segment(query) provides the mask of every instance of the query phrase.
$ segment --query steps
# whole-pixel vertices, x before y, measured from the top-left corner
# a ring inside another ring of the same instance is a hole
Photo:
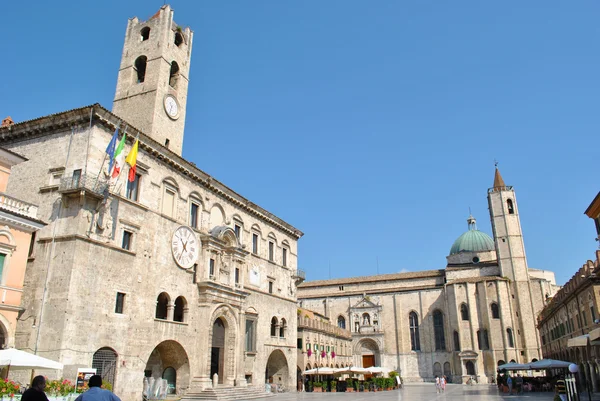
[[[246,387],[224,386],[219,386],[215,388],[209,388],[199,392],[185,394],[181,399],[181,401],[221,400],[246,400],[273,397],[275,393],[266,393],[264,386],[256,387],[250,386]]]

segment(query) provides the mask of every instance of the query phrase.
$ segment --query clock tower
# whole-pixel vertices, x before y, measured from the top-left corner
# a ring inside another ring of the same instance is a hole
[[[173,12],[169,5],[164,5],[148,21],[139,21],[136,16],[128,21],[113,107],[113,112],[130,124],[175,153],[181,156],[184,132],[193,33],[190,29],[178,26],[173,19]]]

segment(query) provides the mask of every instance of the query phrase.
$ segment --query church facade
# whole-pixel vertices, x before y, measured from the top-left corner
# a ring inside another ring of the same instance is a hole
[[[28,159],[15,167],[6,192],[39,205],[38,217],[48,223],[37,234],[27,266],[21,313],[15,336],[15,346],[64,363],[63,378],[75,377],[78,368],[93,367],[109,381],[123,400],[140,399],[145,378],[165,378],[169,393],[180,396],[210,390],[215,379],[219,385],[241,388],[264,387],[265,381],[296,387],[297,306],[296,286],[304,277],[297,264],[297,243],[303,232],[240,195],[181,157],[193,32],[182,28],[173,21],[173,12],[167,4],[148,20],[129,19],[112,112],[96,104],[0,128],[0,145]],[[135,173],[129,181],[127,165],[116,178],[110,173],[105,151],[115,131],[127,136],[123,146],[126,155],[138,139],[139,145]]]
[[[475,220],[471,215],[468,220],[468,231],[461,235],[452,246],[444,269],[341,279],[335,279],[303,282],[298,289],[299,305],[327,316],[340,327],[349,328],[353,338],[353,365],[362,367],[379,366],[398,371],[406,381],[425,381],[444,374],[456,383],[465,382],[474,376],[481,383],[490,382],[495,377],[497,366],[509,361],[524,362],[541,359],[541,342],[536,326],[536,319],[546,300],[557,291],[553,272],[528,268],[521,228],[519,213],[514,188],[506,186],[497,168],[493,187],[488,190],[488,200],[493,232],[493,238],[477,229]]]

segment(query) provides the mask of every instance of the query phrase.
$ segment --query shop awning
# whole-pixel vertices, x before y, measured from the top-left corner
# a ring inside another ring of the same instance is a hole
[[[589,332],[590,341],[592,342],[596,341],[600,341],[600,328],[598,328],[593,330]]]
[[[590,335],[589,334],[585,334],[585,335],[580,336],[569,339],[567,343],[567,347],[586,347],[588,344],[590,339]]]

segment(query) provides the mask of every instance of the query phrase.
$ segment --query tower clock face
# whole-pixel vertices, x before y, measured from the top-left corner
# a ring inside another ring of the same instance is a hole
[[[200,248],[200,244],[194,232],[191,228],[185,226],[181,226],[175,230],[172,239],[172,251],[173,257],[177,265],[184,269],[188,269],[194,266],[198,257]]]
[[[179,105],[175,97],[171,95],[166,95],[164,99],[164,107],[167,114],[170,118],[174,119],[178,118],[179,114]]]

